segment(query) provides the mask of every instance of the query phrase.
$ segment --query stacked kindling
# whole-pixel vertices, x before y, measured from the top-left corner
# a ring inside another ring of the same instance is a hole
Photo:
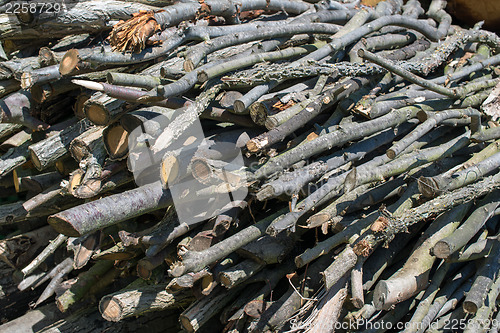
[[[48,9],[38,6],[35,13],[1,14],[0,111],[0,271],[0,312],[3,324],[0,331],[91,332],[113,329],[124,332],[138,329],[243,332],[287,331],[314,332],[353,331],[380,332],[394,328],[406,332],[441,332],[458,323],[463,332],[497,332],[500,312],[496,306],[500,290],[500,37],[481,28],[454,26],[444,0],[327,1],[271,0],[138,1],[86,0]]]

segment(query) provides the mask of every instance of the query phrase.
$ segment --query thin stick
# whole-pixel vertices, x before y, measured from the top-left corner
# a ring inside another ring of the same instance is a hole
[[[22,274],[25,276],[29,275],[43,262],[48,258],[50,254],[55,253],[53,252],[69,238],[65,235],[59,234],[54,240],[50,241],[49,245],[28,265],[21,270]]]
[[[422,78],[384,59],[383,58],[363,49],[358,50],[358,55],[362,58],[374,63],[386,69],[391,72],[396,74],[413,83],[446,96],[458,98],[458,97],[462,97],[456,89],[452,89],[444,87]]]

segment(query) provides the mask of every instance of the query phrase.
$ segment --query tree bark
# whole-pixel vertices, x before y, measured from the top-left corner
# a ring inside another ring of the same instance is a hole
[[[103,318],[109,321],[117,322],[129,317],[138,316],[151,311],[161,311],[166,309],[186,306],[192,299],[189,293],[184,292],[178,293],[170,293],[165,290],[165,284],[156,285],[142,286],[135,289],[126,290],[121,290],[115,293],[104,296],[99,303],[99,309]]]
[[[43,170],[50,166],[54,165],[56,161],[68,153],[71,141],[89,129],[91,125],[86,120],[82,120],[77,123],[46,139],[29,146],[30,157],[37,169]]]
[[[230,302],[241,293],[243,286],[241,286],[229,290],[219,289],[206,296],[200,300],[193,303],[180,315],[180,323],[185,330],[189,332],[196,332],[211,318],[221,310]]]
[[[48,219],[49,224],[61,233],[70,236],[79,236],[90,233],[133,217],[168,206],[171,202],[171,196],[169,191],[165,191],[159,182],[158,182],[121,193],[102,198],[98,200],[86,203],[51,216]]]
[[[427,287],[429,280],[430,271],[436,259],[430,252],[430,251],[440,239],[452,233],[458,226],[472,205],[470,203],[455,208],[437,218],[421,237],[417,243],[412,254],[399,271],[388,279],[378,283],[374,291],[374,304],[377,309],[388,309],[398,303],[408,299]]]
[[[436,257],[445,259],[458,250],[467,244],[470,239],[474,236],[492,215],[493,213],[500,204],[498,200],[499,191],[493,191],[478,203],[477,207],[468,219],[455,231],[450,235],[438,241],[433,248],[433,253]]]
[[[274,218],[284,213],[285,209],[282,209],[274,214],[262,220],[256,224],[248,227],[205,250],[200,252],[188,252],[183,254],[181,262],[174,264],[170,271],[169,271],[172,276],[177,277],[189,272],[194,272],[199,270],[211,263],[221,259],[225,257],[235,250],[247,244],[263,235],[265,229]]]
[[[0,15],[0,38],[20,39],[60,38],[67,35],[91,32],[98,32],[107,29],[108,23],[112,20],[128,19],[132,14],[141,10],[152,10],[154,7],[141,4],[128,3],[119,1],[88,1],[82,2],[74,1],[70,6],[69,10],[62,10],[59,12],[45,12],[36,16],[31,15],[26,22],[21,21],[18,17],[14,15],[4,14]]]

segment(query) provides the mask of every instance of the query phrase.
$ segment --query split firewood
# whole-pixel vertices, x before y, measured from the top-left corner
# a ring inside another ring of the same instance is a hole
[[[380,332],[395,328],[406,333],[444,331],[455,320],[465,332],[499,331],[489,324],[500,318],[498,309],[500,152],[499,95],[500,38],[480,25],[464,26],[448,13],[452,0],[410,0],[314,1],[294,0],[114,1],[49,2],[53,12],[34,3],[27,12],[13,12],[17,3],[0,0],[0,121],[0,257],[2,261],[0,284],[0,330],[53,332],[137,329],[242,332],[336,332]]]

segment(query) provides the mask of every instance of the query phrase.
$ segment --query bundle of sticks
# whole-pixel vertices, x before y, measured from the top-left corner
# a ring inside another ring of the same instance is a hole
[[[383,332],[387,331],[420,332],[497,332],[500,327],[497,300],[500,290],[500,77],[500,37],[477,24],[471,28],[453,25],[444,0],[326,1],[272,0],[126,1],[70,1],[51,14],[37,7],[35,13],[0,13],[2,46],[0,68],[0,201],[0,296],[2,332],[91,332],[107,330],[184,330],[190,332]]]

